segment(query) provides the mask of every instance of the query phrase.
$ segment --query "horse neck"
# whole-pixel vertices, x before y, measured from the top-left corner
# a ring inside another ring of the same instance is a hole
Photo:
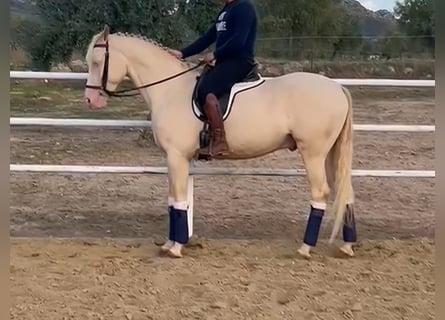
[[[129,76],[137,87],[162,80],[185,71],[188,67],[183,63],[167,53],[164,49],[157,47],[156,45],[140,39],[125,38],[130,41],[117,45],[117,48],[125,48],[125,50],[120,50],[127,59],[129,66],[128,70]],[[198,73],[194,70],[177,77],[156,85],[141,89],[144,98],[151,105],[152,113],[156,113],[156,109],[161,108],[166,105],[176,105],[190,99],[186,99],[192,94],[193,81]]]

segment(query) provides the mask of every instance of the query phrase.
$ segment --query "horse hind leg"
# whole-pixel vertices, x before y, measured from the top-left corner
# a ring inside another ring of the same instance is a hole
[[[343,227],[343,239],[344,243],[339,247],[340,252],[344,254],[349,257],[353,257],[355,254],[353,250],[353,246],[357,239],[356,227],[355,218],[354,208],[352,202],[346,205],[345,219]]]
[[[349,201],[346,208],[345,217],[343,227],[343,239],[344,243],[339,247],[340,252],[348,257],[354,257],[353,244],[357,241],[357,236],[355,220],[355,216],[353,204],[353,201]],[[327,156],[325,166],[328,184],[331,191],[331,194],[336,192],[335,187],[335,157],[334,152],[332,149]]]
[[[304,234],[303,243],[297,252],[303,257],[307,259],[311,257],[310,252],[312,248],[316,246],[322,221],[326,208],[330,190],[327,179],[325,167],[325,157],[322,153],[316,154],[312,154],[304,148],[300,150],[306,168],[307,176],[311,191],[311,199],[309,216],[307,222],[306,229]]]

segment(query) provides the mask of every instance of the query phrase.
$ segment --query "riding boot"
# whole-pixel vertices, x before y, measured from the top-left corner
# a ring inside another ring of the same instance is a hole
[[[227,154],[229,150],[228,145],[226,141],[223,120],[221,112],[217,98],[214,94],[208,94],[205,103],[204,107],[204,111],[209,123],[211,139],[209,146],[199,150],[199,155],[206,157],[223,156]]]

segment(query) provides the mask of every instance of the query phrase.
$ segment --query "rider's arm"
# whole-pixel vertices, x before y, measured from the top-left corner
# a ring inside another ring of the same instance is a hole
[[[182,56],[183,59],[197,54],[201,52],[207,48],[216,41],[216,34],[217,36],[215,24],[211,24],[213,25],[207,30],[207,32],[192,43],[186,47],[181,50]]]
[[[231,14],[230,19],[227,23],[231,28],[229,32],[231,33],[230,38],[220,47],[216,48],[214,53],[216,60],[220,60],[226,57],[226,56],[235,54],[241,50],[247,38],[251,28],[252,23],[253,23],[256,16],[254,9],[250,6],[242,6],[240,5],[238,9]]]

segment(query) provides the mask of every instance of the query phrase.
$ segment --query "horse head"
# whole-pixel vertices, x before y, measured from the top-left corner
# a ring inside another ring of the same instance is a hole
[[[174,78],[180,77],[187,82],[182,75],[196,68],[187,69],[187,65],[170,54],[168,49],[157,42],[144,36],[124,33],[110,34],[108,26],[104,26],[103,31],[93,37],[89,45],[86,56],[88,72],[85,94],[85,102],[89,108],[105,108],[107,101],[107,96],[127,96],[136,94],[122,94],[125,92],[143,89],[147,92],[159,84],[167,82]],[[118,91],[114,91],[127,75],[138,87]],[[183,87],[182,83],[177,81],[173,84],[178,88]]]
[[[119,50],[115,50],[110,54],[110,47],[111,43],[109,27],[106,25],[101,33],[95,35],[90,43],[87,51],[86,58],[88,69],[87,81],[84,98],[88,107],[95,109],[105,107],[107,102],[107,95],[118,87],[127,75],[128,67],[128,62],[125,56]]]

